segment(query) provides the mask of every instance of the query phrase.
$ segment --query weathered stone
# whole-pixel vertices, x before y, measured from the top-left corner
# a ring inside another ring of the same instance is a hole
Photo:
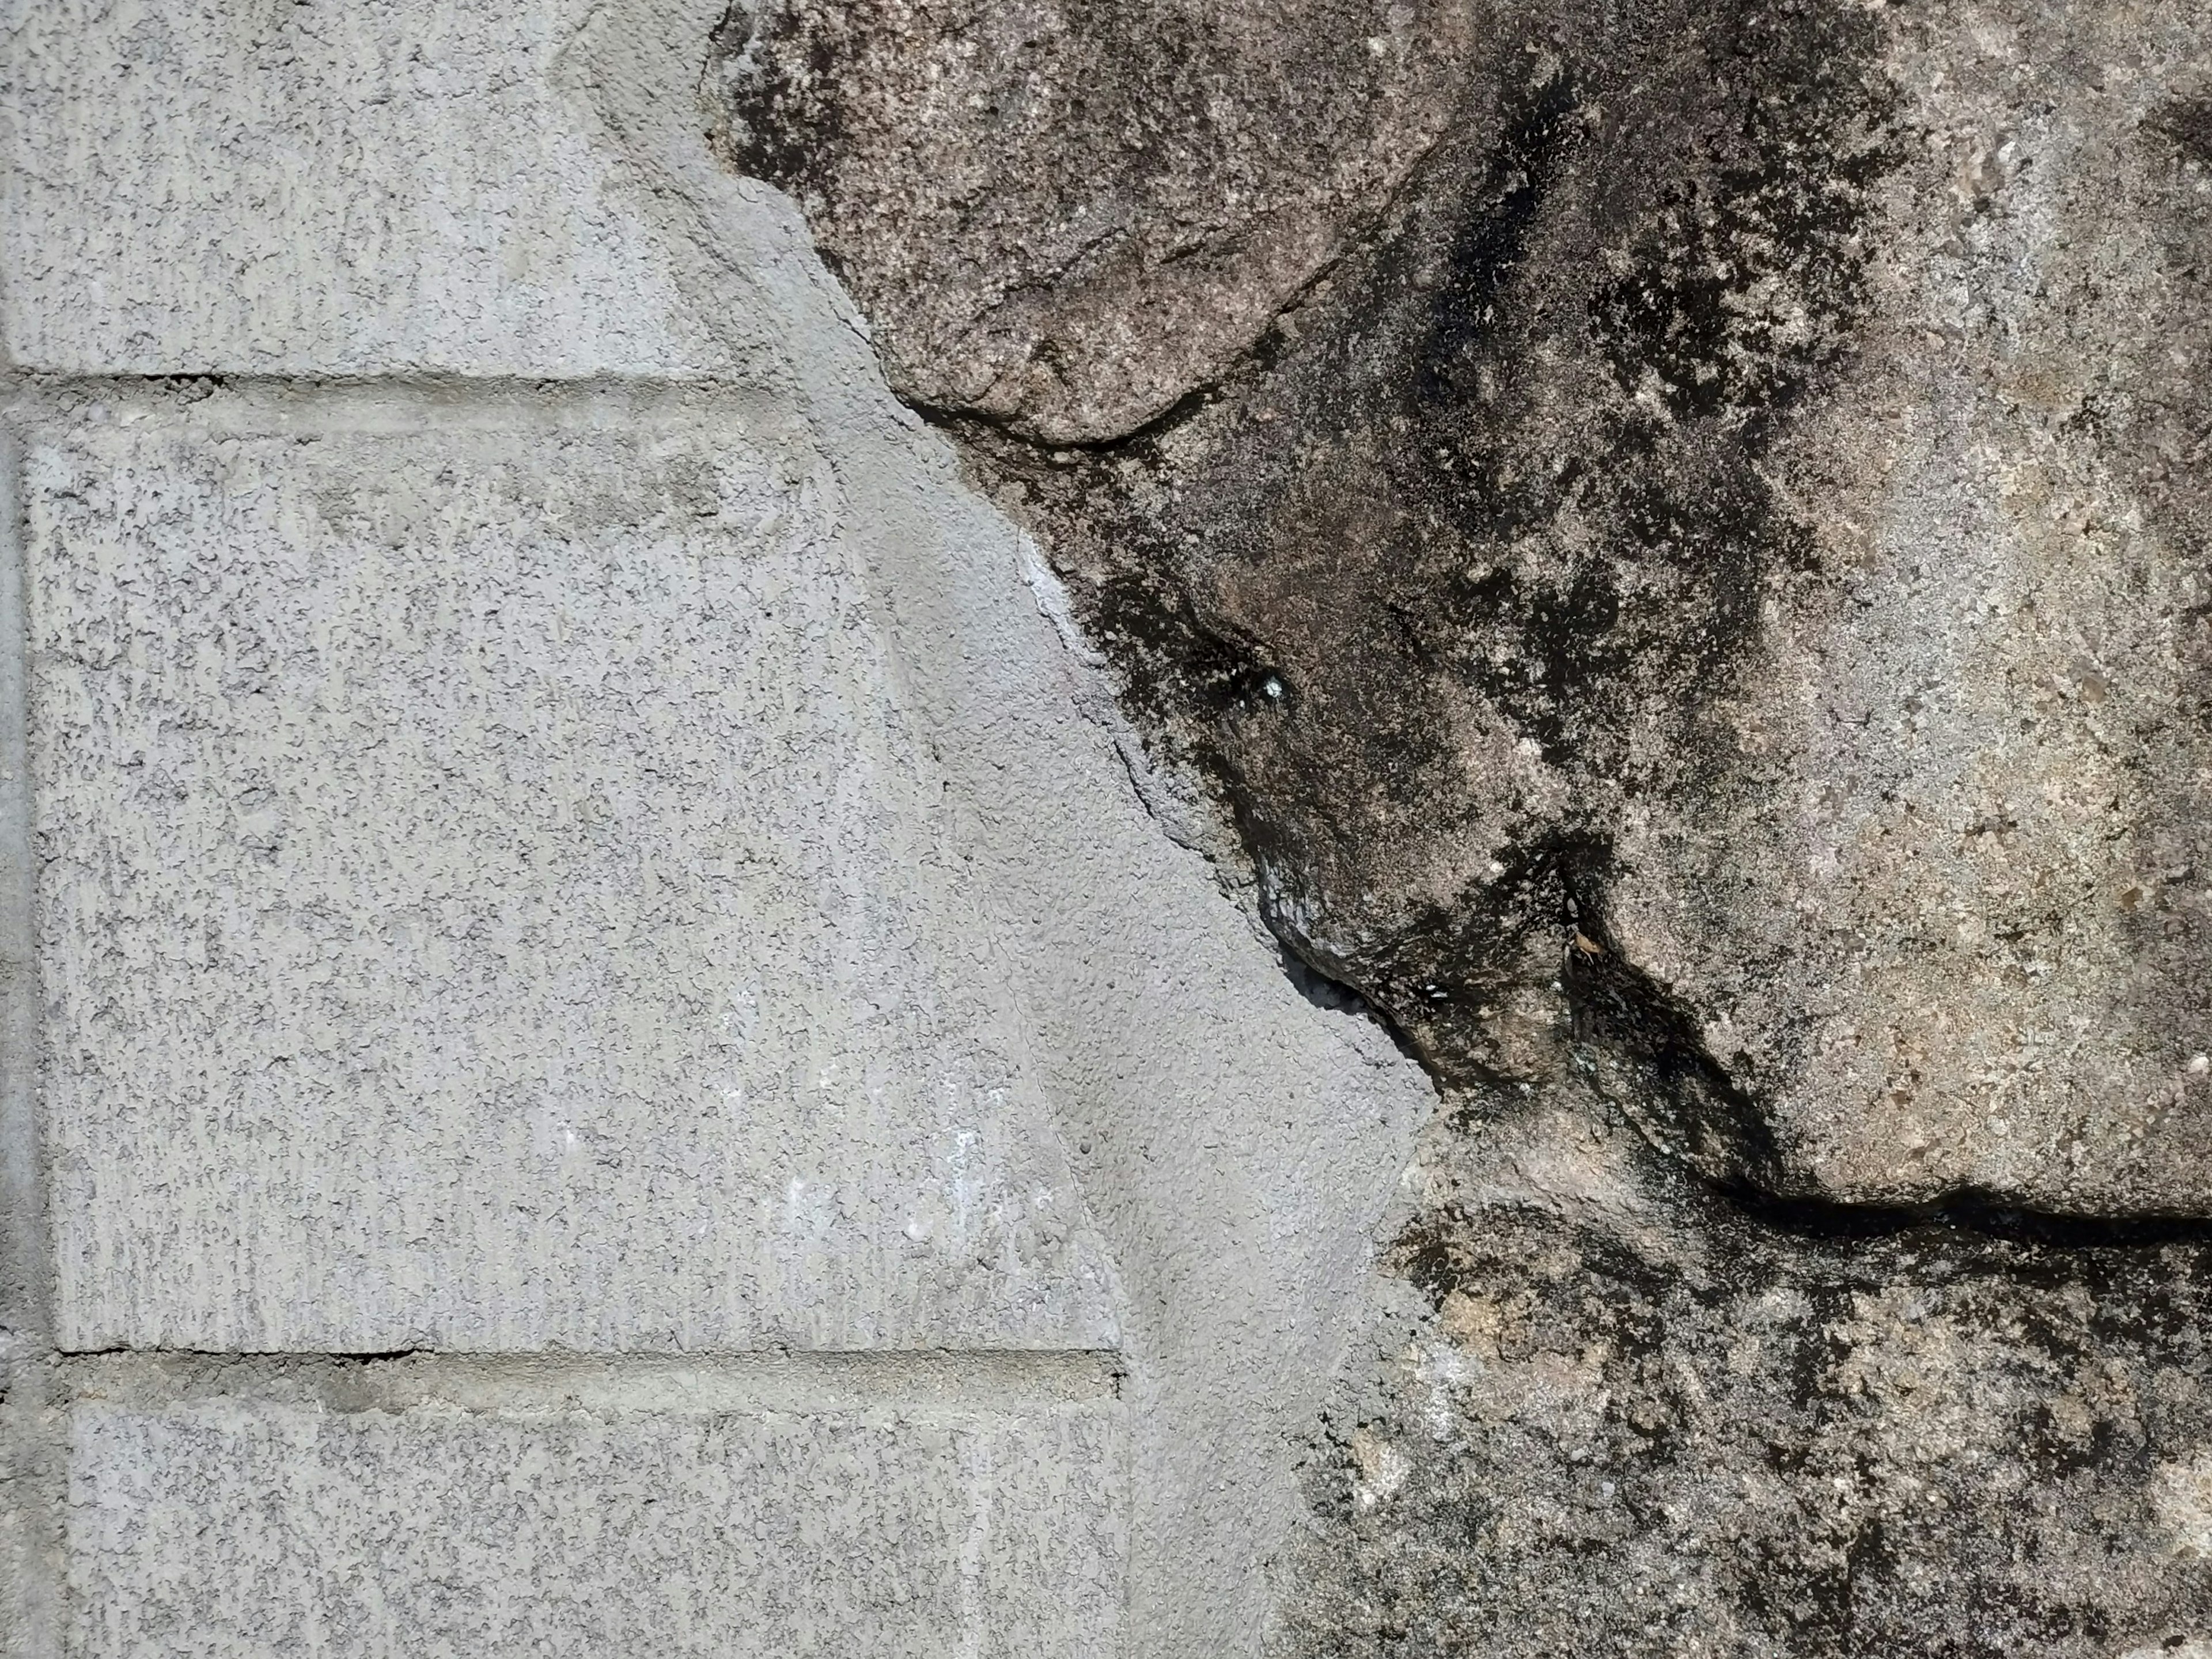
[[[1228,374],[1206,380],[1168,343],[1148,349],[1188,400],[1175,421],[1109,452],[1048,452],[970,426],[972,450],[1029,501],[1083,607],[1164,738],[1215,778],[1259,866],[1271,924],[1306,961],[1382,1005],[1448,1083],[1486,1086],[1550,1075],[1568,1008],[1653,1132],[1716,1178],[1853,1202],[1924,1202],[1969,1193],[2073,1213],[2197,1212],[2212,1204],[2212,996],[2206,921],[2203,494],[2185,459],[2212,419],[2202,382],[2212,216],[2193,69],[2207,44],[2197,9],[2023,4],[1933,17],[1839,4],[1658,9],[1610,22],[1568,3],[1502,15],[1463,79],[1456,120],[1370,235]],[[785,158],[865,298],[912,272],[909,226],[860,213],[834,152]],[[1091,198],[1049,172],[990,202],[1006,217],[1067,220]],[[937,50],[919,28],[839,62],[854,79]]]
[[[921,405],[987,418],[1049,442],[1090,442],[1124,436],[1228,368],[1373,219],[1446,125],[1459,65],[1476,38],[1469,10],[1436,0],[1297,0],[1291,4],[1155,0],[1102,7],[1052,0],[738,0],[720,32],[709,83],[725,95],[722,145],[738,169],[793,190],[808,206],[819,246],[868,308],[893,386]]]
[[[2023,1222],[2006,1234],[1887,1218],[1744,1213],[1705,1190],[1577,1089],[1548,1094],[1516,1124],[1438,1129],[1419,1171],[1421,1207],[1399,1236],[1390,1266],[1424,1294],[1355,1372],[1308,1474],[1313,1521],[1285,1582],[1280,1654],[1745,1656],[1925,1655],[1961,1659],[2103,1659],[2212,1626],[2212,1512],[2204,1472],[2212,1467],[2212,1241],[2199,1231],[2146,1228],[2129,1242]]]
[[[1062,378],[1176,375],[1167,417],[1125,436],[1048,428],[1057,392],[1002,380],[1003,403],[930,396],[902,373],[908,280],[941,255],[801,128],[763,143],[880,327],[895,378],[959,438],[979,475],[1040,533],[1153,750],[1212,787],[1288,950],[1385,1012],[1447,1090],[1390,1266],[1412,1305],[1346,1390],[1312,1478],[1313,1533],[1283,1577],[1282,1652],[2081,1655],[2187,1650],[2212,1621],[2202,1548],[2209,1364],[2197,1340],[2212,1202],[2212,865],[2203,447],[2212,333],[2212,21],[2183,3],[1658,5],[1625,14],[1566,1],[1496,7],[1448,76],[1451,118],[1370,226],[1347,207],[1337,259],[1226,368],[1200,366],[1136,309],[1107,362],[1054,365]],[[842,106],[867,108],[950,47],[923,13],[836,56]],[[1042,167],[972,201],[1000,243],[1076,217],[1112,185]],[[769,33],[748,45],[735,118],[771,122],[808,73]]]

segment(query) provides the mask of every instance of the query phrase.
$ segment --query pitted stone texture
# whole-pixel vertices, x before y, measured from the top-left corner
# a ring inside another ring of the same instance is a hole
[[[695,407],[539,431],[465,406],[413,405],[388,428],[222,427],[231,399],[52,433],[26,457],[46,1115],[63,1345],[311,1350],[1114,1346],[1110,1272],[1042,1109],[996,945],[967,889],[961,830],[897,689],[901,671],[837,533],[837,487],[795,436]]]
[[[563,59],[589,8],[561,4],[490,8],[437,0],[372,0],[359,5],[177,5],[136,0],[12,0],[3,12],[9,56],[5,352],[18,367],[63,372],[362,374],[422,368],[471,374],[709,374],[732,368],[731,352],[688,306],[654,234],[624,198],[626,183],[591,137],[586,108],[562,81]]]
[[[880,1655],[889,1659],[1107,1659],[1116,1651],[1125,1544],[1118,1513],[1121,1440],[1109,1407],[1067,1405],[1020,1416],[744,1413],[696,1417],[424,1409],[356,1412],[216,1399],[148,1408],[88,1402],[70,1412],[70,1569],[64,1650],[70,1659],[260,1659],[260,1656],[541,1655],[551,1659]]]
[[[981,416],[1049,442],[1094,441],[1127,434],[1229,366],[1373,219],[1443,130],[1479,26],[1473,9],[1432,1],[1297,0],[1292,4],[1152,0],[1104,7],[1047,0],[1008,3],[738,0],[720,33],[707,85],[727,112],[724,146],[738,170],[792,190],[806,205],[819,245],[868,310],[894,387],[922,404]]]
[[[2060,1212],[2212,1212],[2212,494],[2194,457],[2212,425],[2212,131],[2203,126],[2212,17],[2203,6],[2005,3],[1898,24],[1886,65],[1915,155],[1884,181],[1873,224],[1872,312],[1856,368],[1832,402],[1806,411],[1777,452],[1820,575],[1774,588],[1738,684],[1712,699],[1723,776],[1689,811],[1627,818],[1608,916],[1619,951],[1697,1011],[1702,1043],[1771,1121],[1771,1182],[1839,1198],[1894,1202],[1976,1188]]]

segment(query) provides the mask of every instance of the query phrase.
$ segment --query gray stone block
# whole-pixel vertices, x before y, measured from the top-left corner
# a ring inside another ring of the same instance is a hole
[[[718,404],[625,404],[612,430],[588,398],[544,431],[477,404],[362,404],[337,426],[229,398],[192,417],[155,401],[40,437],[25,459],[48,1139],[63,1346],[299,1350],[1114,1346],[1109,1270],[1049,1126],[940,779],[901,700],[900,667],[837,533],[837,484],[799,438]]]
[[[627,1656],[869,1655],[885,1659],[1072,1659],[1113,1653],[1120,1626],[1121,1435],[1112,1401],[1059,1401],[996,1414],[906,1405],[819,1413],[756,1410],[671,1416],[569,1407],[481,1410],[433,1402],[397,1409],[337,1410],[318,1401],[214,1396],[144,1407],[95,1400],[72,1407],[64,1652],[75,1659],[189,1655],[225,1659],[286,1654]]]
[[[10,0],[3,10],[9,46],[6,352],[20,366],[64,373],[370,374],[419,368],[483,376],[716,373],[732,367],[731,353],[678,289],[666,252],[625,197],[623,171],[593,140],[590,119],[562,72],[587,6],[486,8],[400,0],[337,7],[173,7],[118,0]]]

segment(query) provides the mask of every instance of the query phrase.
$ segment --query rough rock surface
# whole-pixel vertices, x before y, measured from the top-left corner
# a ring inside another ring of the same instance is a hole
[[[1178,417],[1106,450],[1051,450],[973,425],[975,448],[1013,480],[1168,740],[1218,781],[1259,866],[1271,923],[1303,958],[1376,1000],[1453,1084],[1532,1079],[1550,1062],[1525,1031],[1570,924],[1597,969],[1571,997],[1607,1027],[1657,1125],[1711,1173],[1809,1196],[1916,1202],[1973,1189],[2057,1211],[2191,1212],[2212,1194],[2212,988],[2203,977],[2203,579],[2191,560],[2205,506],[2186,459],[2207,430],[2204,106],[2185,82],[2204,29],[2186,11],[2018,5],[1925,19],[1850,7],[1715,5],[1606,24],[1569,8],[1506,51],[1495,18],[1445,136],[1353,253],[1310,285],[1226,380],[1209,384],[1137,230],[1121,240],[1129,268],[1046,284],[1033,362],[1122,386],[1157,372]],[[738,149],[801,191],[881,328],[890,362],[957,362],[937,314],[992,307],[1014,230],[1135,204],[1111,177],[1069,173],[1080,131],[1036,154],[901,91],[937,49],[918,26],[823,59],[805,125]],[[1045,436],[1108,437],[1117,422],[1066,420],[1061,390],[999,374],[989,396],[919,395]],[[963,171],[1012,180],[965,204],[992,232],[950,237],[881,204],[896,182]],[[733,133],[793,113],[758,23],[744,50]],[[882,100],[908,121],[896,149],[844,139]],[[1294,45],[1316,19],[1282,17],[1272,69],[1322,79]],[[1168,119],[1174,98],[1139,77],[1127,118]],[[1254,69],[1241,107],[1263,109],[1276,83]],[[1062,58],[1022,59],[1048,82]]]
[[[1303,8],[1243,21],[1237,57],[1205,59],[1238,118],[1288,107],[1271,75],[1308,75],[1317,104],[1287,117],[1357,188],[1300,199],[1324,219],[1297,260],[1218,268],[1237,295],[1199,343],[1170,303],[1175,192],[1083,166],[1091,125],[1014,141],[935,88],[969,49],[964,13],[734,15],[710,76],[733,160],[793,190],[871,318],[895,384],[946,424],[1000,501],[1036,528],[1154,750],[1212,792],[1273,929],[1304,967],[1365,996],[1419,1054],[1446,1093],[1393,1258],[1408,1322],[1352,1381],[1313,1477],[1313,1533],[1289,1584],[1285,1651],[2113,1654],[2204,1630],[2205,1363],[2194,1338],[2212,1192],[2212,1010],[2206,447],[2212,439],[2212,15],[2181,0],[2002,0],[1956,8],[1714,0],[1615,10],[1566,1],[1487,6],[1408,78],[1407,128],[1360,136],[1315,67],[1347,39]],[[1058,47],[966,72],[1139,128],[1190,118],[1150,66],[1097,77]],[[1053,274],[1029,249],[1094,210],[1128,218],[1113,263]],[[1030,285],[983,371],[964,319],[997,315],[1007,273]],[[921,178],[959,206],[910,211]]]
[[[1389,1264],[1419,1293],[1353,1377],[1308,1472],[1311,1519],[1288,1591],[1282,1654],[1759,1656],[1893,1655],[2102,1659],[2212,1626],[2212,1356],[2206,1353],[2208,1243],[2201,1231],[2148,1229],[2119,1237],[2022,1221],[1990,1231],[1878,1215],[1839,1226],[1787,1211],[1749,1214],[1711,1194],[1570,1085],[1511,1124],[1440,1125],[1418,1170],[1422,1204],[1397,1239]]]
[[[722,143],[740,170],[793,190],[808,207],[821,250],[869,309],[896,389],[922,405],[1003,422],[1013,431],[1056,442],[1111,441],[1160,416],[1195,385],[1220,374],[1375,215],[1449,121],[1459,65],[1473,48],[1472,17],[1443,0],[1292,0],[1289,4],[1155,0],[1110,6],[970,0],[747,0],[719,31],[716,79],[730,95]]]

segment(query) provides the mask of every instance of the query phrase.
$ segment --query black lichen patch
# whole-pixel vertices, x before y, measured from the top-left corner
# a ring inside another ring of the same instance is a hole
[[[1605,352],[1626,389],[1652,384],[1678,416],[1744,416],[1780,404],[1839,358],[1866,309],[1865,270],[1871,246],[1864,234],[1868,192],[1899,160],[1888,127],[1899,100],[1868,65],[1880,28],[1872,13],[1861,8],[1792,7],[1755,9],[1735,16],[1714,72],[1725,76],[1731,58],[1753,79],[1758,91],[1741,106],[1741,120],[1705,137],[1711,161],[1666,186],[1656,216],[1627,252],[1625,270],[1602,286],[1593,306]]]
[[[1414,310],[1414,326],[1420,331],[1401,397],[1413,409],[1455,410],[1486,398],[1485,374],[1495,374],[1500,337],[1510,337],[1519,285],[1543,216],[1577,151],[1585,147],[1589,133],[1574,73],[1561,68],[1537,73],[1531,84],[1507,88],[1503,131],[1477,174],[1443,250],[1423,269],[1427,304]],[[1457,162],[1450,157],[1434,171],[1447,173]]]
[[[803,201],[817,201],[838,167],[843,136],[838,101],[823,92],[854,69],[849,42],[832,33],[804,31],[802,13],[772,6],[740,4],[732,6],[714,33],[712,53],[725,67],[732,118],[720,135],[727,158],[739,171],[791,192]],[[836,251],[825,249],[835,269]]]

